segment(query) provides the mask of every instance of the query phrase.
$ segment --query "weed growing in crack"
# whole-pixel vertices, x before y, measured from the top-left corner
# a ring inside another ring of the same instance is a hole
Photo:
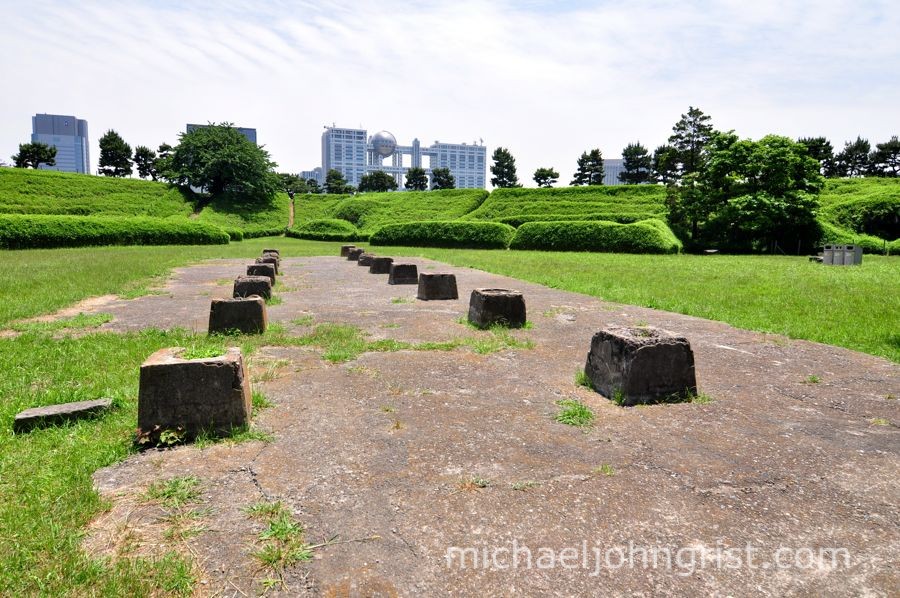
[[[561,409],[554,418],[557,422],[577,427],[586,427],[592,425],[594,418],[593,412],[585,405],[578,400],[570,399],[564,399],[555,402]]]

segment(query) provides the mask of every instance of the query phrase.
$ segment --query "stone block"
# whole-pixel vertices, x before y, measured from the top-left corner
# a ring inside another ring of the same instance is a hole
[[[165,348],[154,353],[141,365],[139,378],[138,425],[140,433],[153,436],[164,430],[182,430],[189,440],[205,430],[218,435],[226,434],[234,428],[249,425],[251,414],[251,391],[248,373],[239,348],[231,347],[223,356],[190,360],[181,358],[183,348]]]
[[[526,305],[521,292],[511,290],[482,288],[473,290],[470,299],[468,321],[474,325],[483,329],[495,324],[499,324],[513,328],[519,328],[525,325],[526,319]]]
[[[356,245],[342,245],[341,248],[340,253],[340,257],[348,257],[349,255],[349,251],[352,249],[356,249]]]
[[[280,274],[279,273],[279,260],[275,255],[269,254],[259,258],[255,260],[257,264],[269,264],[273,265],[276,275]]]
[[[402,264],[392,263],[390,268],[388,284],[418,284],[418,275],[417,266],[414,264]]]
[[[260,263],[255,263],[247,266],[246,274],[249,276],[265,276],[269,278],[272,286],[276,285],[276,272],[274,264]]]
[[[593,336],[584,371],[598,392],[623,405],[675,402],[697,392],[694,358],[689,342],[686,338],[655,327],[630,327],[610,326]]]
[[[262,252],[264,254],[272,254],[277,255],[280,259],[280,251],[277,249],[273,249],[269,248],[271,249],[263,249]]]
[[[53,425],[97,415],[109,409],[113,403],[110,398],[75,402],[38,407],[25,410],[16,415],[13,422],[13,432],[18,433],[26,432],[36,427]]]
[[[440,273],[423,273],[419,274],[418,285],[417,298],[421,300],[449,300],[458,299],[458,293],[455,276],[454,274]]]
[[[358,259],[358,265],[361,266],[369,267],[372,265],[373,261],[376,256],[374,254],[366,253],[362,253]]]
[[[211,303],[208,330],[208,334],[225,333],[236,331],[247,334],[260,334],[265,332],[267,325],[267,317],[265,301],[261,296],[244,297],[223,299],[213,299]]]
[[[385,257],[374,257],[370,266],[369,272],[373,274],[389,274],[391,265],[393,262],[393,258]]]
[[[233,288],[233,297],[248,297],[256,295],[266,299],[270,298],[272,285],[271,280],[268,276],[238,276],[235,280]]]
[[[364,250],[360,248],[353,248],[348,251],[347,256],[348,261],[358,261],[359,257],[364,253]]]

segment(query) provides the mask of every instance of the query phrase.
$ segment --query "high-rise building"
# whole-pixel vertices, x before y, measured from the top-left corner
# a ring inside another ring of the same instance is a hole
[[[254,144],[257,144],[257,133],[255,128],[234,127],[237,131]],[[207,127],[211,125],[190,124],[186,124],[186,132],[189,133],[196,129]]]
[[[624,171],[624,163],[623,159],[604,159],[604,172],[603,185],[607,185],[614,186],[623,184],[618,177],[619,174]]]
[[[436,142],[431,146],[422,147],[418,139],[414,139],[410,146],[398,145],[395,136],[384,130],[370,137],[365,129],[349,129],[328,126],[322,136],[322,166],[319,175],[323,178],[331,168],[340,171],[349,184],[358,186],[363,175],[367,173],[380,170],[393,176],[401,189],[405,181],[405,176],[410,167],[424,168],[427,176],[431,177],[433,168],[449,168],[456,180],[456,188],[485,188],[486,148],[481,144],[456,144]],[[389,157],[390,163],[384,164]]]
[[[38,114],[32,117],[32,130],[31,143],[39,142],[56,147],[57,152],[54,166],[40,165],[39,168],[43,169],[90,174],[88,127],[87,121],[78,119],[73,116],[44,114]]]

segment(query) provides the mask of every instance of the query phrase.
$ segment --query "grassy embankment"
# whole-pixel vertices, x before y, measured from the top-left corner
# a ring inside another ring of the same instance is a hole
[[[204,336],[184,332],[96,333],[76,337],[38,330],[13,338],[0,338],[0,521],[0,586],[11,595],[189,595],[196,579],[189,560],[173,551],[156,558],[138,558],[124,552],[117,560],[97,560],[80,550],[84,526],[105,508],[90,484],[92,473],[129,455],[135,416],[138,365],[155,349],[176,345],[189,346],[204,342]],[[900,258],[867,257],[860,268],[826,268],[800,259],[757,256],[658,256],[383,247],[378,253],[429,257],[462,266],[476,267],[610,300],[646,305],[724,320],[740,326],[839,344],[900,360],[897,315],[900,311]],[[265,238],[225,246],[65,249],[0,252],[0,324],[54,310],[88,296],[109,293],[140,294],[168,269],[203,258],[256,256],[265,245],[277,245],[285,256],[336,255],[340,244]],[[12,416],[24,407],[100,397],[113,397],[117,409],[100,419],[14,436],[10,430]]]
[[[263,206],[245,204],[225,197],[214,198],[195,214],[201,198],[188,190],[183,190],[164,183],[135,179],[122,179],[78,174],[8,168],[0,168],[0,214],[35,214],[84,216],[137,217],[192,219],[228,230],[237,230],[248,236],[259,236],[283,230],[288,224],[289,201],[286,194],[278,194],[272,204]]]

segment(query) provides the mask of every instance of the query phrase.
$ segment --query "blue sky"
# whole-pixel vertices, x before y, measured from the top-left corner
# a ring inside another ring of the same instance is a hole
[[[37,112],[71,114],[88,120],[93,144],[92,167],[97,168],[97,138],[112,127],[134,146],[174,143],[187,122],[228,121],[254,128],[283,171],[297,172],[320,164],[320,135],[324,124],[390,130],[402,144],[417,136],[422,141],[470,142],[482,138],[488,147],[506,146],[518,160],[520,178],[527,181],[537,166],[554,166],[568,182],[580,152],[598,146],[606,157],[617,157],[626,143],[637,140],[652,148],[664,142],[677,118],[693,104],[712,116],[714,125],[754,139],[769,133],[828,136],[837,147],[860,134],[875,143],[900,133],[900,13],[893,2],[777,1],[666,2],[651,0],[609,2],[399,1],[259,2],[232,0],[199,2],[0,0],[0,74],[0,158],[7,160],[30,135],[30,117]]]

